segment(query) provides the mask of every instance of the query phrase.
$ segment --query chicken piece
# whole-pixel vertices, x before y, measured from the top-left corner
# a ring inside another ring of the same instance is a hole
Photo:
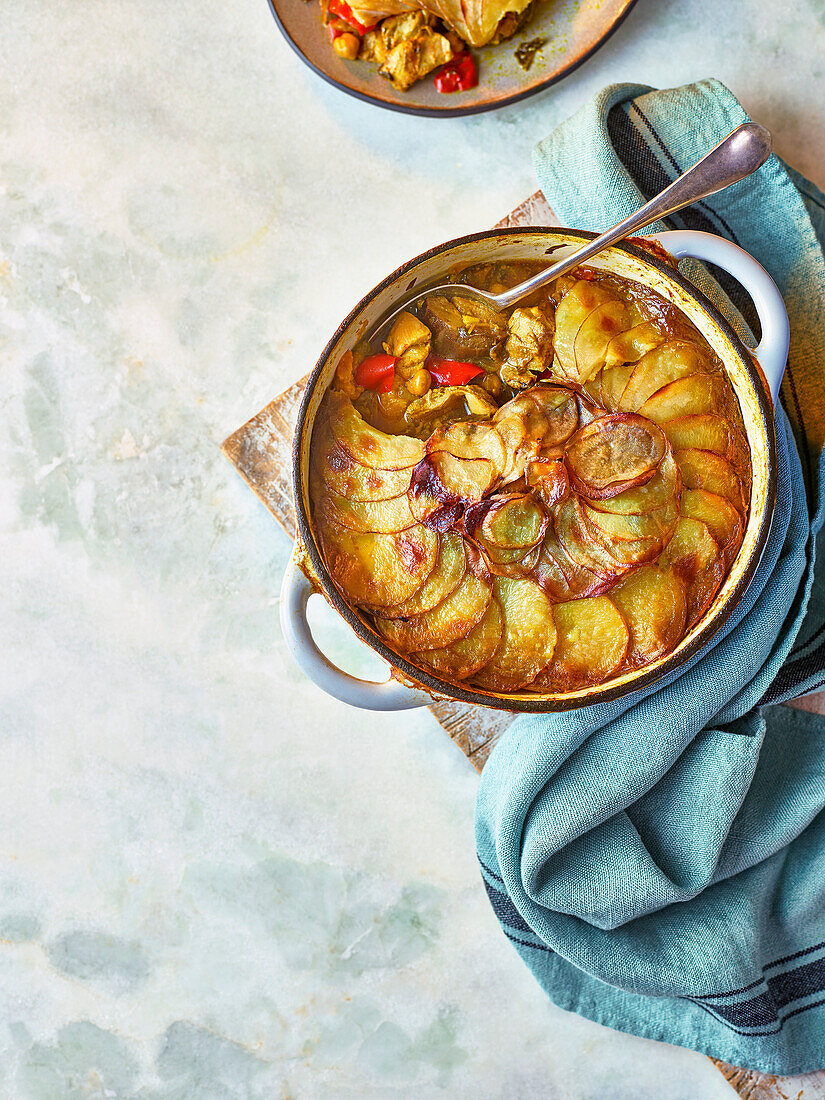
[[[413,37],[403,38],[387,50],[386,58],[379,71],[380,75],[389,78],[395,87],[403,92],[430,73],[453,59],[454,51],[448,39],[428,26],[423,26]]]
[[[549,367],[553,358],[554,319],[552,314],[546,311],[540,306],[515,308],[508,321],[508,336],[505,347],[506,357],[500,372],[502,380],[514,390],[522,389],[532,384],[536,376]]]
[[[478,385],[462,386],[434,387],[423,396],[412,401],[406,408],[404,417],[407,433],[426,439],[437,428],[470,417],[490,418],[498,411],[497,403]]]
[[[406,382],[424,366],[430,351],[431,333],[429,328],[410,312],[404,311],[396,318],[387,340],[384,344],[384,350],[389,354],[397,357],[396,372]]]

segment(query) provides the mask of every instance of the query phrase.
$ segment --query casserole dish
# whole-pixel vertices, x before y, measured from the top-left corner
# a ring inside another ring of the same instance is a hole
[[[491,231],[460,238],[427,251],[386,278],[350,313],[331,339],[309,379],[299,414],[293,450],[293,489],[298,527],[296,547],[285,576],[281,606],[282,627],[290,651],[309,677],[331,695],[358,707],[382,710],[404,709],[446,698],[503,710],[535,712],[567,710],[627,695],[672,672],[700,651],[728,619],[753,577],[769,533],[776,488],[776,454],[774,408],[787,356],[789,335],[787,315],[780,294],[763,268],[737,245],[710,234],[676,230],[658,235],[659,242],[676,259],[696,257],[723,267],[745,287],[757,308],[762,330],[760,344],[750,352],[711,303],[667,262],[628,242],[601,252],[589,266],[646,286],[677,307],[699,331],[720,360],[737,399],[749,445],[753,475],[748,518],[740,551],[708,610],[672,651],[649,664],[598,685],[560,693],[525,691],[502,693],[444,681],[391,650],[367,619],[350,607],[328,573],[314,529],[309,501],[310,448],[315,417],[342,353],[363,338],[407,290],[437,284],[462,267],[484,262],[540,261],[551,252],[558,259],[560,247],[572,250],[594,234],[576,230],[529,228]],[[391,665],[390,679],[380,684],[359,680],[334,667],[314,644],[305,616],[307,599],[318,590],[366,643]]]

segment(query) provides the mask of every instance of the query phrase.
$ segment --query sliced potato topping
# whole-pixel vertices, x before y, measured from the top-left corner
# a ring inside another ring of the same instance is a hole
[[[750,452],[736,396],[715,353],[671,304],[609,276],[581,272],[504,315],[465,295],[432,295],[418,312],[407,310],[396,317],[383,348],[358,344],[354,357],[345,352],[317,415],[312,444],[309,488],[318,539],[328,570],[348,601],[370,617],[388,646],[439,678],[496,693],[532,692],[557,695],[592,688],[669,654],[709,610],[742,544],[750,500]],[[418,12],[380,32],[384,56],[434,28]],[[487,263],[466,276],[481,288],[502,289],[530,271]],[[360,388],[352,365],[380,352],[373,390]],[[451,374],[472,384],[434,384]]]
[[[574,434],[566,446],[565,459],[573,488],[589,499],[594,500],[613,497],[626,490],[645,484],[653,478],[668,449],[667,439],[661,429],[651,422],[633,414],[614,413],[594,420]]]

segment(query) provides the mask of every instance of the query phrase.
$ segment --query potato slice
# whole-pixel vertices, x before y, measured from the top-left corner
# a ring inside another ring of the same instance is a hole
[[[465,528],[470,536],[476,538],[482,545],[497,549],[526,549],[537,545],[542,539],[550,518],[540,503],[528,494],[512,494],[514,495],[488,498],[468,508],[465,514]]]
[[[702,489],[686,489],[681,496],[681,515],[704,522],[723,553],[725,568],[729,568],[738,551],[743,535],[743,522],[739,512],[726,498]]]
[[[539,556],[531,575],[553,601],[566,601],[600,593],[610,587],[616,581],[614,576],[608,577],[585,568],[573,561],[564,549],[554,529],[550,527],[541,545]]]
[[[690,448],[675,451],[674,457],[679,467],[684,486],[689,489],[703,489],[725,498],[743,514],[746,510],[746,504],[740,479],[731,463],[721,456],[709,451]]]
[[[533,387],[519,396],[529,399],[547,421],[541,436],[542,450],[556,447],[568,440],[579,425],[579,409],[575,393],[568,388],[554,385],[550,383],[544,383]]]
[[[635,412],[640,410],[642,405],[659,390],[678,379],[709,372],[710,362],[707,356],[697,344],[681,341],[669,341],[645,354],[636,364],[621,398],[620,407],[623,411]]]
[[[625,619],[614,603],[605,595],[557,604],[553,609],[557,638],[552,662],[531,684],[531,690],[540,690],[553,693],[562,693],[601,683],[616,673],[625,659],[630,643],[630,633]]]
[[[323,521],[316,524],[327,566],[332,577],[339,586],[348,602],[365,607],[390,607],[409,599],[425,582],[433,569],[438,553],[439,535],[421,525],[391,534],[359,533],[333,523]]]
[[[590,313],[580,327],[574,341],[574,357],[576,365],[576,378],[581,384],[594,378],[604,367],[608,345],[617,334],[628,329],[632,323],[630,312],[626,303],[617,298],[603,303]]]
[[[678,467],[672,453],[668,451],[654,477],[647,484],[626,490],[613,498],[588,501],[588,505],[597,510],[622,514],[640,514],[659,507],[668,502],[677,500],[681,489],[682,482]]]
[[[603,408],[611,412],[618,411],[622,395],[629,379],[634,369],[634,363],[629,363],[607,368],[601,373],[598,402]]]
[[[667,440],[660,428],[642,417],[627,413],[614,413],[599,418],[574,433],[567,445],[565,459],[572,488],[592,500],[614,497],[625,490],[651,481],[668,448]]]
[[[363,465],[334,437],[328,427],[316,425],[311,448],[313,472],[320,477],[329,489],[351,500],[372,501],[386,500],[406,492],[410,484],[411,468],[406,467],[396,470],[387,470]]]
[[[574,344],[580,329],[591,313],[599,306],[609,301],[616,301],[616,295],[597,282],[578,280],[567,292],[558,306],[555,315],[556,327],[554,348],[556,362],[561,371],[572,380],[578,381]]]
[[[531,682],[552,659],[556,640],[556,630],[550,601],[540,587],[531,579],[496,578],[494,582],[494,595],[502,609],[504,622],[501,640],[489,662],[473,676],[473,682],[487,691],[514,692]]]
[[[492,598],[491,584],[471,570],[467,570],[461,582],[453,592],[431,610],[409,619],[388,619],[376,615],[375,623],[378,630],[393,647],[404,653],[408,653],[445,647],[466,636],[482,618]]]
[[[696,448],[710,451],[727,457],[731,447],[731,429],[727,421],[713,413],[681,416],[664,422],[660,426],[670,442],[673,449]]]
[[[582,510],[589,526],[597,532],[598,541],[609,548],[619,542],[635,542],[652,539],[658,542],[661,548],[670,539],[679,517],[679,510],[674,500],[658,508],[639,514],[632,513],[628,514],[603,512],[589,506],[583,501]]]
[[[507,456],[502,439],[492,424],[469,422],[459,422],[441,431],[435,432],[426,443],[427,454],[443,450],[458,459],[472,460],[487,459],[499,473],[505,468]]]
[[[421,440],[408,436],[387,434],[367,424],[346,396],[336,391],[328,391],[324,398],[324,402],[329,412],[331,431],[341,445],[358,462],[364,465],[385,470],[399,470],[415,466],[424,456],[424,445]]]
[[[713,412],[724,405],[724,389],[721,379],[708,374],[695,374],[674,381],[660,389],[638,409],[639,414],[661,424],[670,420],[688,415],[699,415]]]
[[[541,552],[541,544],[530,548],[519,550],[503,550],[497,551],[491,548],[483,547],[482,552],[487,565],[492,576],[511,577],[524,577],[532,574]]]
[[[617,544],[609,550],[600,543],[586,524],[581,512],[581,504],[577,497],[572,497],[559,505],[554,518],[555,529],[562,547],[575,564],[601,576],[606,580],[618,578],[632,566],[655,556],[657,552],[657,544],[650,540]]]
[[[412,512],[419,520],[439,529],[446,529],[459,519],[465,504],[479,501],[492,487],[498,479],[498,472],[488,459],[460,459],[446,451],[435,451],[420,461],[413,470],[408,496]],[[432,520],[440,514],[444,516],[446,526],[440,527]]]
[[[382,610],[382,617],[391,619],[410,618],[424,613],[433,609],[455,591],[463,579],[467,568],[467,558],[463,538],[452,531],[441,535],[439,553],[434,568],[425,582],[409,599],[393,607]]]
[[[319,514],[330,516],[334,522],[357,532],[390,533],[409,529],[419,522],[413,513],[406,493],[386,500],[372,501],[349,500],[327,488],[325,492],[313,492]]]
[[[684,586],[672,570],[662,569],[657,565],[646,565],[620,581],[610,592],[610,597],[624,616],[630,632],[630,643],[626,659],[627,667],[638,668],[671,651],[677,645],[684,633],[686,621],[687,601]]]
[[[605,353],[605,367],[610,368],[619,364],[625,364],[636,363],[647,353],[662,344],[665,337],[657,326],[650,321],[644,321],[614,336],[608,344]]]
[[[501,640],[503,617],[499,602],[493,598],[480,621],[467,636],[443,648],[417,652],[410,655],[412,661],[430,670],[443,678],[454,681],[465,680],[487,664],[493,655]]]
[[[687,599],[687,628],[692,627],[707,610],[724,576],[724,561],[723,556],[706,523],[697,519],[681,517],[671,540],[660,558],[659,564],[664,569],[670,568],[685,587]]]

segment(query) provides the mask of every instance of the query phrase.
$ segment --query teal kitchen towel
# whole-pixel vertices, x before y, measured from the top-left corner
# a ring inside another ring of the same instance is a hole
[[[745,597],[722,632],[680,672],[632,697],[564,714],[520,717],[495,749],[482,773],[476,812],[477,847],[485,885],[502,928],[552,1000],[562,1007],[626,1032],[693,1048],[740,1066],[786,1075],[825,1067],[825,718],[776,704],[825,684],[825,598],[813,567],[823,518],[822,444],[825,437],[825,195],[774,156],[754,176],[648,230],[698,227],[740,243],[769,270],[786,299],[791,321],[791,355],[777,418],[779,469],[776,511],[768,546]],[[564,225],[600,230],[628,215],[747,117],[727,88],[710,80],[665,92],[629,84],[608,87],[536,148],[535,167],[543,191]],[[689,273],[746,335],[757,326],[749,299],[729,277],[693,265]]]

